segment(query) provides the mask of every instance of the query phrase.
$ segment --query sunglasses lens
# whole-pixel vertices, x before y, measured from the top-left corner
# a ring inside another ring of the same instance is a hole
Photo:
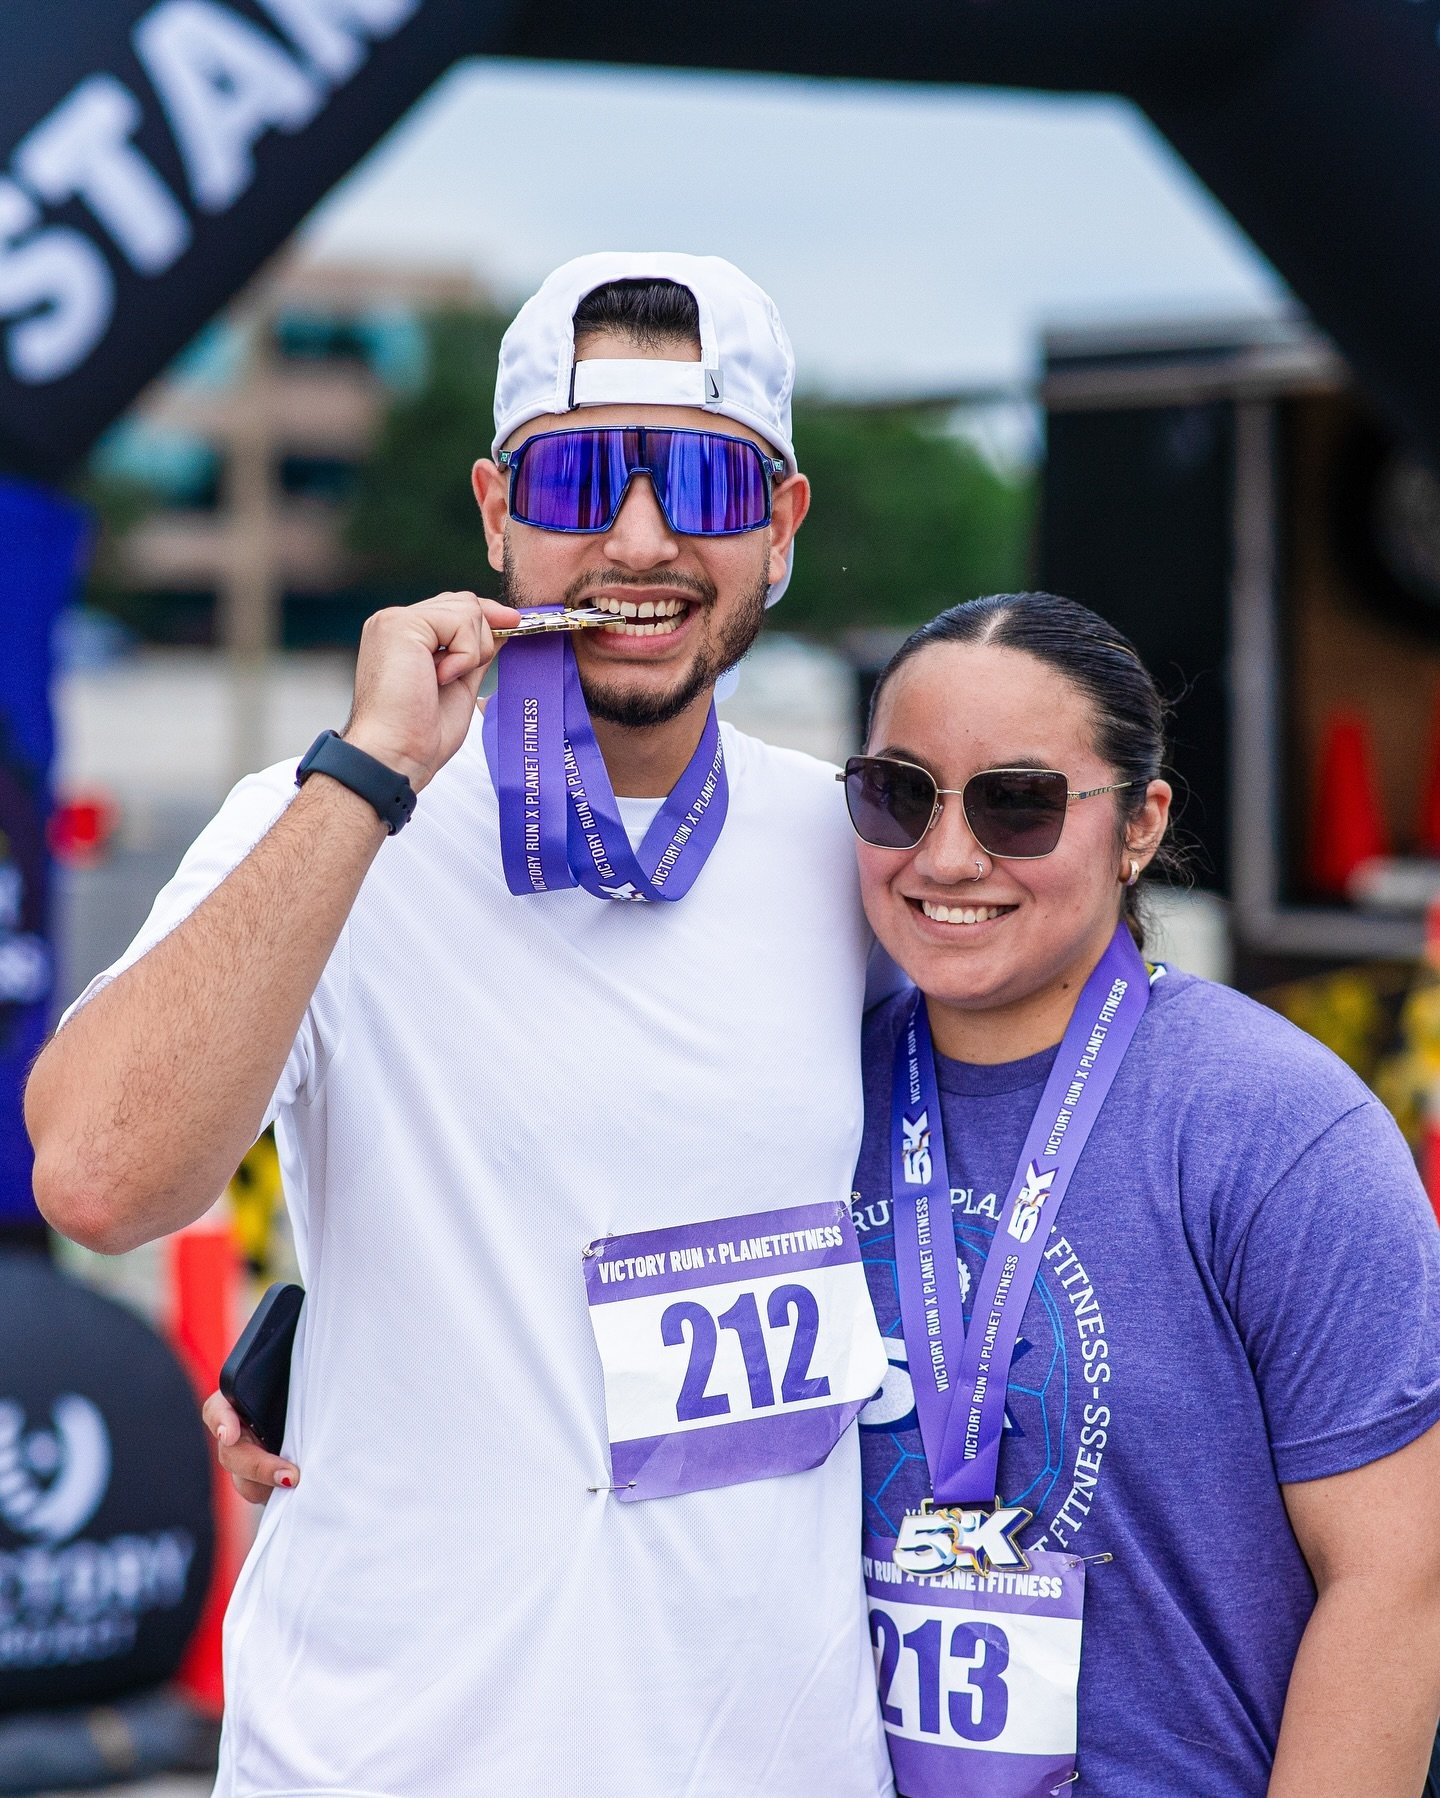
[[[613,429],[565,431],[532,439],[523,445],[511,475],[510,512],[517,521],[544,529],[597,533],[607,529],[620,503],[632,468],[639,459],[639,432]]]
[[[1038,858],[1050,854],[1059,843],[1065,819],[1067,800],[1067,778],[1057,771],[999,770],[977,773],[964,787],[963,802],[967,822],[978,844],[992,857]]]
[[[717,434],[652,430],[646,432],[646,450],[656,488],[673,529],[682,534],[712,535],[743,532],[760,527],[768,518],[768,495],[761,455],[754,443]]]
[[[688,535],[715,535],[750,531],[767,523],[769,515],[769,492],[762,455],[753,443],[715,433],[614,428],[560,432],[536,437],[522,445],[512,466],[510,509],[515,520],[544,529],[596,533],[610,527],[632,475],[644,468],[674,531]]]
[[[846,763],[844,785],[850,817],[857,836],[875,846],[899,849],[914,848],[924,835],[934,811],[936,789],[933,780],[923,770],[881,758],[854,757]]]

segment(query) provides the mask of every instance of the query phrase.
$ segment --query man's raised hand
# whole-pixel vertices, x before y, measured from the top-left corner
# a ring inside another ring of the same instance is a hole
[[[481,681],[498,648],[491,628],[513,628],[520,616],[512,608],[469,592],[447,592],[412,606],[387,608],[370,616],[364,627],[357,664],[352,712],[343,734],[346,740],[406,777],[418,793],[458,749],[468,732]]]

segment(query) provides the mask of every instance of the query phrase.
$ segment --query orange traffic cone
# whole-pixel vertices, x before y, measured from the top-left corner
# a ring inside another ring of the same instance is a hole
[[[1440,857],[1440,692],[1437,693],[1432,722],[1425,780],[1422,789],[1419,815],[1417,823],[1417,850],[1422,855]]]
[[[1346,713],[1333,717],[1325,730],[1320,759],[1319,782],[1312,835],[1310,870],[1312,885],[1326,894],[1343,895],[1354,872],[1362,863],[1387,853],[1388,847],[1377,794],[1367,724],[1358,714]]]
[[[217,1388],[220,1368],[239,1330],[243,1268],[223,1200],[203,1217],[169,1239],[172,1303],[170,1320],[172,1340],[202,1400]],[[248,1535],[245,1505],[216,1463],[214,1484],[215,1558],[210,1591],[179,1675],[179,1684],[204,1708],[218,1714],[223,1705],[222,1630],[224,1615],[246,1551]]]

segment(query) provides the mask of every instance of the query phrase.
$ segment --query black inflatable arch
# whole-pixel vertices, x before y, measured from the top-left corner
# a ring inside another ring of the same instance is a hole
[[[61,474],[399,116],[456,59],[469,53],[789,72],[814,76],[1117,91],[1137,101],[1270,258],[1397,426],[1440,460],[1440,363],[1431,346],[1440,293],[1440,0],[1053,0],[726,0],[726,5],[676,7],[671,0],[105,0],[48,0],[9,10],[0,105],[0,470],[45,478]]]

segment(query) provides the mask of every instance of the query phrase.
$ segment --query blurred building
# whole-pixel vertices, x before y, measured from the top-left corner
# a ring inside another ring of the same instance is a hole
[[[1218,325],[1076,332],[1050,337],[1043,389],[1048,432],[1037,571],[1042,584],[1090,603],[1125,629],[1175,701],[1173,739],[1182,831],[1196,848],[1199,879],[1228,896],[1239,983],[1249,988],[1351,960],[1412,959],[1420,950],[1426,907],[1440,896],[1440,478],[1376,413],[1331,345],[1300,318],[1229,328]]]
[[[209,327],[98,447],[92,468],[113,503],[142,509],[140,521],[118,536],[107,576],[119,611],[153,642],[224,645],[243,656],[258,656],[283,642],[296,646],[352,640],[365,605],[356,588],[358,572],[341,539],[341,513],[391,396],[417,385],[424,374],[426,313],[482,302],[485,293],[467,271],[328,265],[287,259],[267,272],[226,316]]]

